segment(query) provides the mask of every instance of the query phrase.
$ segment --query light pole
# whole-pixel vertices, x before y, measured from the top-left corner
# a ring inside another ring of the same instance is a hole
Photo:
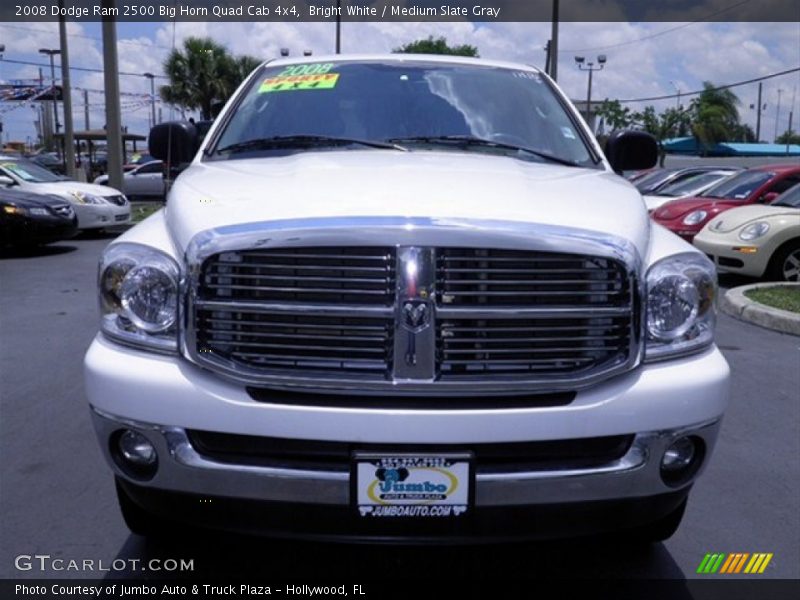
[[[336,26],[335,49],[335,54],[341,54],[341,0],[337,0],[336,17]]]
[[[674,81],[670,81],[670,83],[676,91],[677,94],[676,109],[680,110],[681,106],[680,103],[681,93],[680,88],[676,85]]]
[[[39,49],[39,53],[49,56],[51,71],[51,92],[53,100],[54,123],[55,129],[55,134],[59,133],[60,127],[58,116],[56,92],[56,86],[54,62],[54,56],[60,54],[60,50],[56,49],[49,49],[44,48]],[[58,152],[59,156],[60,152]]]
[[[151,104],[151,109],[152,127],[156,126],[156,115],[155,100],[154,83],[154,79],[155,75],[149,72],[144,73],[142,75],[150,80],[151,96],[150,94]]]
[[[778,137],[779,131],[778,132],[779,124],[780,109],[781,101],[781,97],[783,90],[780,88],[778,88],[777,93],[778,93],[778,97],[776,110],[775,123],[775,130],[774,141],[776,141]]]
[[[585,57],[581,56],[575,56],[575,61],[579,69],[583,71],[588,71],[589,75],[588,80],[587,101],[585,117],[587,124],[590,124],[591,116],[591,102],[592,80],[593,72],[602,70],[604,67],[607,60],[606,55],[598,55],[597,60],[598,65],[596,67],[594,62],[585,62]]]

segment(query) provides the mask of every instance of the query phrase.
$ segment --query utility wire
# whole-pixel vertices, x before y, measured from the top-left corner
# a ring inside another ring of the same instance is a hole
[[[18,26],[5,23],[0,23],[0,27],[13,29],[31,32],[49,34],[51,35],[55,32],[42,29]],[[143,47],[170,50],[173,48],[154,44],[149,44],[142,42],[138,42],[134,40],[118,40],[119,44],[135,45]],[[67,33],[68,37],[75,37],[89,39],[97,41],[102,41],[101,36],[94,36],[86,34],[74,33]]]
[[[559,50],[558,54],[569,53],[586,52],[612,49],[637,43],[662,36],[678,30],[680,30],[696,24],[706,22],[718,15],[739,7],[750,2],[752,0],[743,0],[736,4],[712,13],[700,19],[667,29],[648,35],[624,42],[603,46],[570,50]]]
[[[632,103],[649,101],[664,100],[687,96],[698,95],[706,91],[715,91],[728,89],[777,77],[800,71],[800,67],[794,68],[760,77],[721,86],[716,86],[712,88],[675,94],[643,98],[618,100],[619,103]]]
[[[50,68],[50,63],[39,63],[27,61],[14,60],[5,58],[2,58],[0,62],[5,62],[13,64],[17,64]],[[101,69],[80,67],[70,65],[70,70],[89,72],[100,73],[105,72]],[[120,71],[120,75],[143,77],[145,76],[143,74],[139,73],[124,72]],[[155,75],[156,78],[164,79],[168,79],[168,77],[163,75]]]

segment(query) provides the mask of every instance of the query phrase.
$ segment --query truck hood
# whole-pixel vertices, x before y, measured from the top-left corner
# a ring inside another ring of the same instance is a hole
[[[629,183],[611,172],[524,161],[518,159],[484,154],[430,151],[348,150],[342,151],[304,152],[282,157],[196,162],[178,177],[170,193],[166,217],[175,243],[183,251],[193,236],[206,229],[249,222],[346,217],[404,217],[454,219],[499,220],[565,226],[615,235],[630,240],[644,257],[649,239],[649,221],[640,193]]]
[[[800,209],[786,206],[768,206],[756,204],[730,210],[712,220],[708,225],[713,231],[721,233],[727,233],[735,230],[749,223],[768,218],[772,218],[782,216],[788,216],[797,219],[800,225]]]

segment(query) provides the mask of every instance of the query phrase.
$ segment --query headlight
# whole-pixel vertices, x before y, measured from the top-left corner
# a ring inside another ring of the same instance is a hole
[[[687,253],[668,257],[654,264],[648,271],[647,280],[646,310],[647,338],[645,356],[647,360],[656,360],[689,353],[702,349],[712,343],[715,323],[716,274],[713,264],[704,256],[692,253]]]
[[[739,235],[740,240],[749,241],[762,237],[769,231],[770,227],[769,223],[761,221],[759,222],[753,223],[743,228]]]
[[[82,192],[72,192],[72,196],[75,198],[78,203],[83,204],[87,204],[100,205],[105,204],[105,200],[102,197]]]
[[[6,214],[23,216],[29,214],[26,208],[14,205],[10,205],[6,204],[8,205],[3,205],[3,212]]]
[[[685,225],[695,225],[701,222],[706,219],[708,213],[704,210],[698,210],[692,212],[684,218],[683,223]]]
[[[109,247],[102,257],[99,269],[99,287],[101,318],[101,331],[119,341],[158,350],[174,352],[177,348],[178,299],[180,288],[180,269],[173,259],[160,251],[146,246],[132,243],[119,243]]]

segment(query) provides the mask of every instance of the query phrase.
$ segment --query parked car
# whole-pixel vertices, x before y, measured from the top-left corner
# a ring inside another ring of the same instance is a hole
[[[189,163],[170,190],[168,219],[162,210],[113,241],[102,255],[99,274],[100,332],[85,357],[85,382],[99,445],[114,474],[122,513],[130,529],[148,536],[173,521],[276,535],[388,541],[537,538],[613,530],[638,539],[665,539],[678,527],[692,485],[710,459],[728,397],[729,368],[714,343],[716,274],[708,257],[650,222],[639,193],[615,172],[652,167],[657,157],[657,142],[645,132],[615,132],[607,142],[605,156],[570,100],[547,75],[528,65],[460,57],[391,54],[280,59],[259,66],[225,107],[203,141],[192,123],[162,123],[149,132],[150,154],[173,164]]]
[[[65,175],[66,171],[65,170],[64,162],[58,158],[55,153],[40,153],[29,157],[31,161],[35,162],[38,165],[48,169],[54,173],[61,175]]]
[[[83,229],[97,229],[130,222],[130,206],[126,197],[117,190],[109,187],[78,182],[56,174],[27,159],[11,156],[0,155],[0,188],[14,187],[23,191],[57,196],[71,203],[78,217],[78,228]]]
[[[136,166],[131,170],[123,174],[123,181],[122,190],[126,196],[130,199],[138,197],[163,198],[165,193],[165,186],[163,172],[163,162],[158,160],[154,160]],[[94,180],[94,183],[100,185],[108,185],[108,175],[102,175]]]
[[[77,234],[77,217],[71,204],[56,196],[30,193],[19,190],[0,187],[0,246],[31,246],[50,243],[70,238]]]
[[[699,174],[711,171],[727,170],[729,167],[717,166],[694,166],[690,167],[686,167],[659,169],[654,169],[631,181],[632,184],[644,195],[652,194],[660,188],[668,184],[684,181]]]
[[[800,183],[782,194],[769,205],[751,205],[732,209],[711,220],[694,239],[694,245],[707,254],[717,265],[720,271],[729,272],[755,277],[767,276],[771,279],[796,282],[800,281]]]
[[[754,203],[769,204],[781,193],[800,182],[800,164],[777,164],[754,167],[741,172],[719,183],[697,196],[668,202],[652,213],[654,220],[690,243],[696,234],[712,219],[721,213],[730,209]]]
[[[686,198],[698,195],[742,169],[736,168],[729,168],[699,173],[677,181],[667,183],[659,187],[651,193],[643,196],[648,210],[653,211],[666,203],[677,199]]]

